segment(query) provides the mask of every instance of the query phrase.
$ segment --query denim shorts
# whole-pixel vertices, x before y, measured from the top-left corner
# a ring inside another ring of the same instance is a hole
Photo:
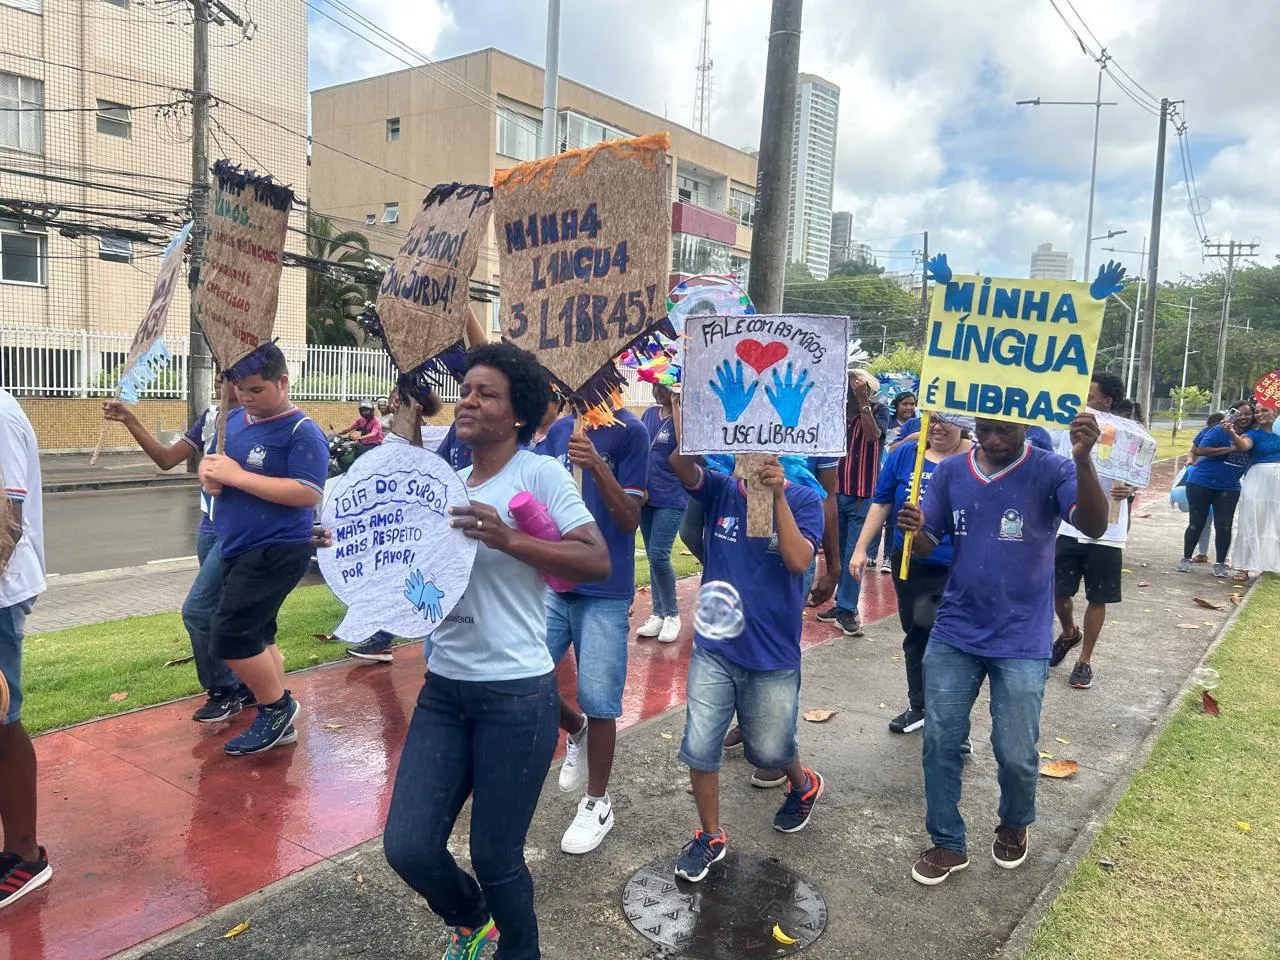
[[[623,692],[627,675],[630,600],[625,598],[586,596],[574,593],[560,594],[549,591],[546,602],[547,622],[547,645],[553,661],[558,664],[571,645],[574,649],[577,666],[577,700],[580,708],[589,718],[612,719],[621,716]]]
[[[34,607],[35,597],[11,606],[0,608],[0,672],[4,677],[10,692],[10,703],[8,711],[0,720],[0,724],[7,725],[19,721],[23,697],[21,683],[22,642],[26,617]]]
[[[691,656],[687,684],[687,704],[685,729],[679,753],[682,762],[697,771],[714,772],[719,770],[723,749],[723,740],[736,713],[742,730],[746,759],[758,768],[777,769],[795,760],[799,754],[796,736],[801,674],[799,669],[764,671],[747,670],[695,643]]]

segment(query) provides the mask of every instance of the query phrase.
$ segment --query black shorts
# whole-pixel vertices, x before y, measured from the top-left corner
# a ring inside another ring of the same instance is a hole
[[[214,651],[224,660],[247,659],[263,652],[268,645],[274,644],[277,626],[276,617],[283,602],[308,570],[312,549],[309,544],[268,544],[222,560],[220,600],[212,618],[211,635]]]
[[[1055,574],[1055,597],[1070,597],[1076,594],[1083,578],[1086,599],[1089,603],[1102,604],[1120,603],[1123,560],[1123,550],[1118,547],[1095,543],[1082,543],[1075,538],[1059,535],[1056,545]]]

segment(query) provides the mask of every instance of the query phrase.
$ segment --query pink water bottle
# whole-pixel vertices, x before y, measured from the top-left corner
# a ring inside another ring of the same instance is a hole
[[[508,509],[516,524],[517,529],[530,536],[546,541],[561,541],[561,534],[556,524],[542,504],[538,502],[530,492],[522,491],[514,496],[509,502]],[[576,587],[574,583],[543,573],[543,578],[552,589],[559,592],[571,591]]]

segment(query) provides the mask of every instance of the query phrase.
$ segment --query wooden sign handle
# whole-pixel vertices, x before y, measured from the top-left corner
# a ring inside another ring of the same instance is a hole
[[[393,415],[391,432],[409,441],[411,445],[422,447],[421,412],[422,408],[416,401],[401,399],[400,403]]]
[[[572,432],[574,436],[581,436],[585,434],[585,426],[582,417],[575,412],[574,417],[574,426]],[[583,487],[583,477],[582,468],[575,466],[571,466],[571,471],[575,480],[579,494],[581,495]]]
[[[760,476],[768,460],[767,456],[759,454],[740,454],[735,456],[735,476],[745,481],[746,485],[747,513],[747,536],[754,538],[768,538],[773,535],[774,527],[773,491],[760,482]]]
[[[108,433],[110,422],[104,417],[99,437],[90,461],[90,467],[95,466]],[[119,400],[121,391],[118,386],[113,395],[113,399]]]
[[[922,414],[911,484],[907,502],[913,505],[919,505],[923,467],[930,423],[930,411],[926,410]],[[914,535],[911,531],[904,534],[903,555],[898,578],[904,582],[908,577]]]

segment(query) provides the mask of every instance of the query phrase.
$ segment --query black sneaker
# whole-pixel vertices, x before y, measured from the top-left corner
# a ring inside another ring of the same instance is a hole
[[[1071,672],[1069,679],[1070,686],[1076,689],[1089,689],[1093,681],[1093,675],[1090,663],[1077,662]]]
[[[246,686],[242,685],[238,690],[235,695],[243,707],[257,707],[257,700],[255,694]]]
[[[241,712],[244,705],[238,696],[220,690],[210,694],[206,702],[193,713],[192,720],[204,723],[214,723],[224,721]]]
[[[795,833],[803,829],[809,821],[814,805],[824,791],[825,783],[821,775],[815,771],[805,768],[808,781],[807,789],[801,791],[792,786],[788,788],[783,804],[775,814],[774,825],[776,830],[787,833]]]
[[[0,854],[0,909],[11,905],[25,895],[37,889],[48,881],[52,873],[45,847],[39,847],[38,860],[30,862],[23,861],[17,855],[6,853]]]
[[[725,755],[738,755],[743,753],[745,749],[741,727],[735,724],[727,733],[723,741],[722,747]]]
[[[1072,649],[1081,642],[1082,637],[1080,627],[1076,626],[1073,635],[1069,637],[1065,634],[1060,634],[1053,644],[1050,661],[1050,666],[1055,667],[1061,663]]]
[[[992,845],[992,857],[996,864],[1005,869],[1015,869],[1027,859],[1029,832],[1026,827],[1018,830],[1001,825],[996,830],[996,835]]]
[[[829,624],[833,624],[837,622],[838,612],[838,608],[833,605],[827,609],[817,614],[815,618],[817,622]]]
[[[300,712],[300,703],[286,690],[282,706],[276,707],[261,705],[257,706],[257,716],[248,730],[224,744],[224,751],[231,756],[244,756],[260,753],[282,744],[294,741],[288,737],[293,730],[293,724]]]
[[[843,633],[847,637],[858,637],[863,636],[863,629],[859,617],[855,614],[844,611],[837,612],[836,621]]]
[[[346,656],[372,662],[389,663],[393,662],[392,647],[394,641],[390,638],[383,638],[376,635],[359,644],[349,646],[346,651]]]
[[[889,728],[891,732],[899,734],[906,734],[922,729],[924,725],[924,715],[923,711],[909,708],[889,722]]]

